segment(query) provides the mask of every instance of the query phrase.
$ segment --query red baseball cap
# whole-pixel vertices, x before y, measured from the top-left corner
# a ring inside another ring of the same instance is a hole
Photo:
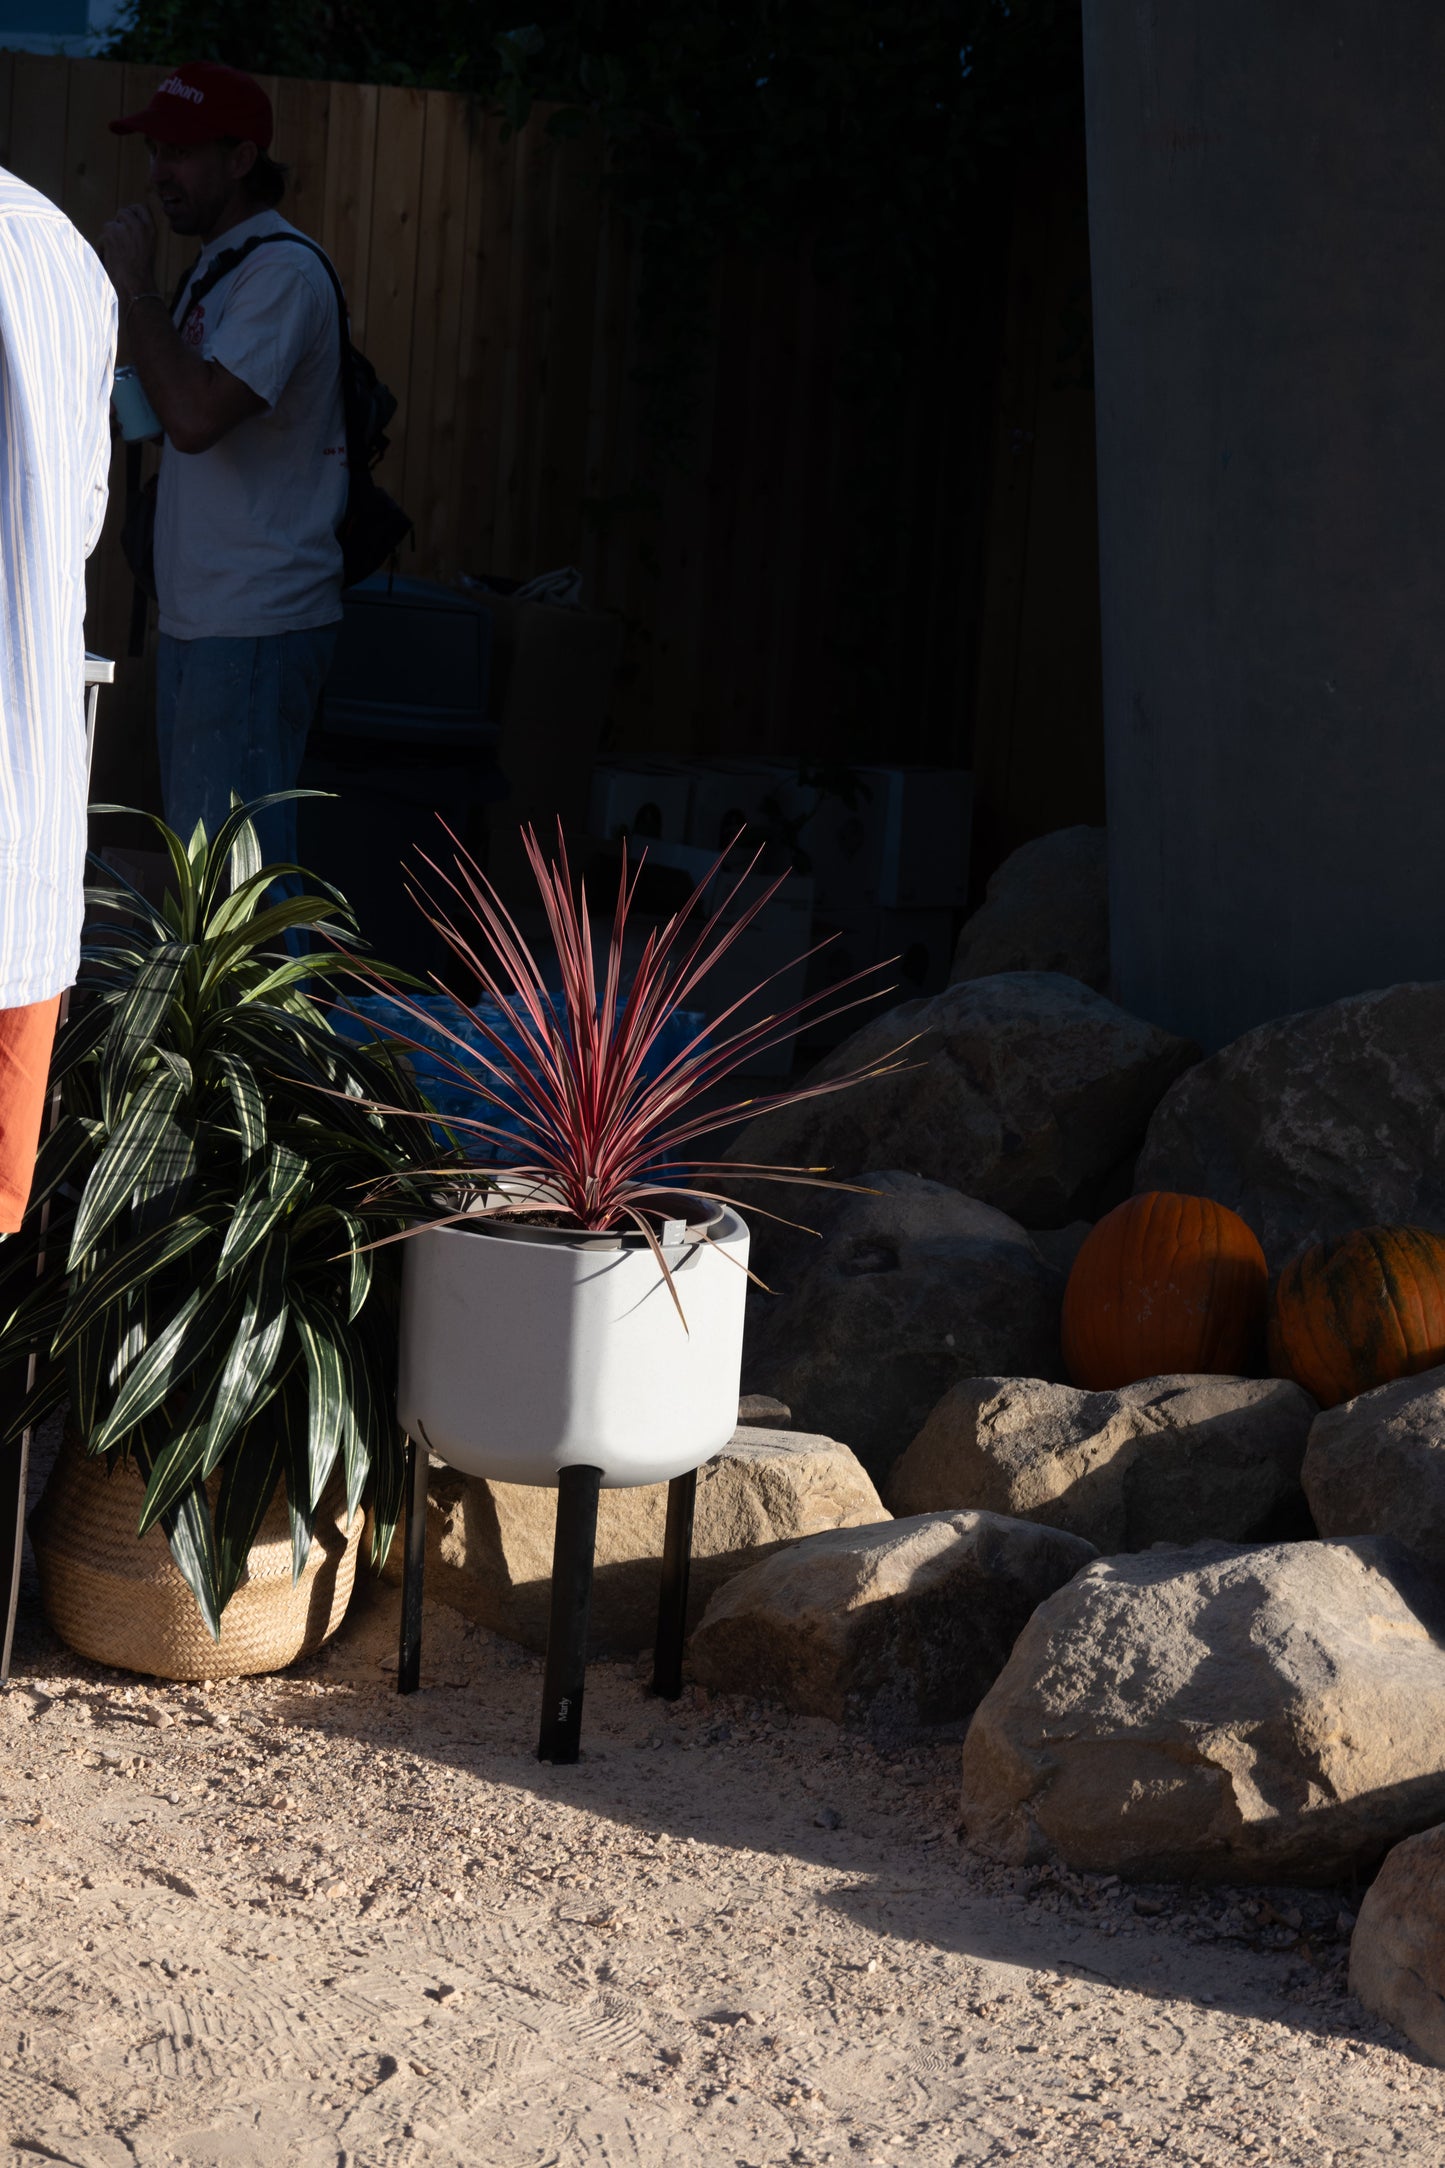
[[[141,133],[157,142],[190,147],[229,138],[253,142],[262,153],[269,149],[274,130],[271,102],[261,86],[247,73],[216,62],[194,61],[175,69],[156,89],[146,109],[109,123],[115,134]]]

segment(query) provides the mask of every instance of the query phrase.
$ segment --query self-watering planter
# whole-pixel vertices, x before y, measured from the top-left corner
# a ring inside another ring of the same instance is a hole
[[[426,1472],[430,1452],[469,1475],[559,1489],[540,1756],[555,1761],[577,1759],[598,1491],[666,1481],[671,1484],[654,1684],[666,1695],[680,1691],[695,1470],[727,1443],[737,1423],[749,1231],[730,1207],[673,1194],[655,1225],[656,1248],[641,1231],[587,1232],[559,1223],[562,1215],[537,1192],[535,1216],[515,1217],[520,1186],[503,1182],[460,1223],[421,1230],[405,1243],[398,1408],[413,1454],[400,1682],[416,1684]]]
[[[748,1229],[708,1179],[816,1180],[819,1169],[741,1168],[694,1157],[699,1141],[750,1116],[849,1086],[853,1073],[729,1102],[723,1083],[760,1065],[849,985],[774,1011],[768,981],[706,1021],[690,1007],[702,982],[778,891],[780,875],[732,917],[700,911],[708,881],[634,947],[629,934],[639,872],[623,851],[609,933],[595,923],[560,837],[550,864],[529,830],[522,847],[538,884],[557,985],[486,875],[462,851],[423,906],[484,1000],[476,1007],[421,1002],[358,966],[358,977],[386,1007],[384,1031],[469,1111],[446,1110],[447,1161],[430,1182],[405,1181],[406,1209],[435,1207],[406,1231],[398,1403],[409,1467],[399,1691],[418,1686],[429,1453],[483,1478],[558,1489],[541,1758],[576,1760],[599,1489],[669,1481],[654,1688],[670,1698],[679,1694],[696,1469],[731,1437],[737,1415],[749,1243]],[[501,1157],[496,1179],[480,1177],[476,1160]],[[896,1056],[857,1075],[896,1067]]]
[[[749,1237],[735,1211],[697,1199],[692,1214],[658,1223],[659,1258],[640,1231],[586,1233],[553,1224],[528,1224],[486,1208],[461,1225],[431,1227],[408,1239],[404,1248],[399,1407],[403,1428],[460,1471],[510,1483],[552,1485],[566,1466],[595,1465],[606,1488],[661,1482],[695,1468],[725,1445],[736,1427]]]

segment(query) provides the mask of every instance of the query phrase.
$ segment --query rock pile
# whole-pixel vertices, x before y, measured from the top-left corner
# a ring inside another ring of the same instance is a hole
[[[1109,932],[1107,838],[1105,829],[1081,825],[1055,831],[1015,849],[990,879],[984,903],[964,924],[953,960],[949,983],[996,974],[1037,971],[1064,974],[1102,992],[1109,978]]]
[[[1405,1840],[1391,1852],[1364,1899],[1350,1944],[1349,1989],[1365,2006],[1397,2027],[1438,2063],[1445,2063],[1445,1826],[1437,1826]]]
[[[1091,1393],[1037,1379],[978,1376],[961,1380],[945,1394],[893,1471],[885,1493],[896,1514],[962,1507],[1025,1516],[1074,1532],[1105,1552],[1143,1550],[1158,1542],[1187,1543],[1210,1537],[1236,1541],[1261,1533],[1300,1502],[1299,1477],[1315,1405],[1298,1387],[1284,1381],[1210,1377],[1160,1377],[1110,1392]]]
[[[751,1391],[778,1395],[804,1428],[846,1438],[875,1477],[888,1468],[912,1439],[935,1403],[955,1380],[981,1371],[1057,1375],[1060,1283],[1020,1226],[1000,1212],[935,1182],[904,1172],[867,1173],[865,1195],[826,1196],[814,1217],[823,1239],[804,1238],[811,1250],[791,1252],[787,1290],[756,1299],[745,1358],[744,1385]]]
[[[1017,972],[961,981],[929,999],[904,1002],[864,1025],[829,1056],[814,1075],[825,1080],[895,1056],[900,1067],[856,1087],[759,1117],[745,1128],[726,1156],[737,1163],[829,1167],[840,1177],[855,1178],[871,1167],[896,1167],[927,1177],[1011,1215],[1025,1225],[1050,1228],[1093,1214],[1127,1193],[1133,1162],[1152,1112],[1168,1088],[1198,1057],[1193,1045],[1129,1015],[1076,979],[1049,972]],[[776,1190],[762,1201],[776,1207]]]
[[[1092,1564],[1036,1611],[971,1725],[963,1753],[963,1820],[978,1848],[1015,1864],[1054,1859],[1074,1868],[1145,1878],[1326,1883],[1369,1868],[1398,1839],[1445,1817],[1445,1619],[1437,1586],[1396,1545],[1364,1539],[1244,1548],[1222,1544],[1162,1548]]]
[[[1154,1113],[1137,1170],[1136,1185],[1207,1195],[1241,1213],[1263,1244],[1273,1270],[1305,1243],[1373,1224],[1414,1224],[1445,1233],[1445,1098],[1439,1087],[1445,1059],[1445,981],[1370,992],[1258,1027],[1175,1082]]]
[[[1445,1371],[1437,1369],[1379,1387],[1318,1416],[1311,1429],[1303,1467],[1303,1484],[1319,1533],[1329,1536],[1379,1535],[1397,1538],[1437,1572],[1445,1568]]]
[[[850,1448],[826,1436],[750,1425],[739,1428],[726,1451],[699,1471],[689,1616],[699,1619],[710,1595],[727,1579],[780,1545],[817,1531],[877,1522],[886,1512],[872,1483]],[[425,1573],[429,1595],[529,1649],[545,1648],[557,1493],[551,1489],[492,1482],[433,1464]],[[637,1653],[655,1634],[667,1491],[664,1484],[601,1493],[590,1636],[591,1653]],[[399,1546],[394,1546],[389,1572],[400,1575]]]
[[[691,1644],[694,1677],[713,1688],[768,1693],[796,1712],[827,1716],[886,1737],[957,1725],[969,1716],[1006,1662],[1014,1641],[1035,1607],[1095,1556],[1091,1546],[1056,1530],[987,1513],[932,1514],[811,1536],[737,1575],[715,1594]]]

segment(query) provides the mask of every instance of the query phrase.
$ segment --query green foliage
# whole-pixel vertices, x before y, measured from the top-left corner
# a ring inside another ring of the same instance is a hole
[[[160,910],[127,885],[94,888],[73,1014],[57,1045],[51,1077],[63,1084],[61,1121],[41,1149],[27,1222],[1,1251],[5,1300],[0,1362],[40,1349],[39,1382],[12,1429],[66,1400],[91,1453],[133,1456],[147,1480],[140,1532],[159,1520],[213,1635],[277,1485],[285,1483],[296,1575],[304,1567],[322,1494],[339,1483],[352,1513],[365,1498],[375,1507],[374,1555],[385,1556],[401,1508],[402,1450],[394,1415],[396,1248],[367,1253],[359,1246],[401,1226],[409,1191],[392,1181],[384,1208],[368,1200],[370,1186],[434,1156],[416,1089],[386,1049],[343,1039],[309,990],[349,971],[356,939],[347,907],[333,891],[273,899],[273,883],[300,868],[263,865],[251,818],[268,800],[236,809],[211,841],[200,826],[188,845],[157,820],[174,881]],[[284,944],[291,928],[319,932],[338,947],[296,958]]]

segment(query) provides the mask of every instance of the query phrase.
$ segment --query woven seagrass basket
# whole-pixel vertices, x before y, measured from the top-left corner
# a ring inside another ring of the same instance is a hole
[[[279,1670],[313,1651],[339,1627],[351,1596],[363,1523],[360,1510],[346,1531],[344,1501],[327,1502],[301,1579],[292,1587],[289,1521],[280,1487],[250,1551],[245,1572],[222,1616],[220,1642],[212,1639],[159,1526],[136,1536],[145,1485],[134,1465],[121,1462],[109,1473],[105,1460],[86,1455],[77,1436],[68,1432],[30,1524],[46,1617],[67,1645],[88,1658],[127,1670],[177,1680],[217,1679]]]

